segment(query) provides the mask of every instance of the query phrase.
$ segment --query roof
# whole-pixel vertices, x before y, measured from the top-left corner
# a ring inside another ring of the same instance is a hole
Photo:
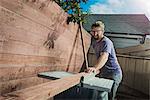
[[[109,37],[114,43],[115,48],[123,48],[133,46],[140,45],[138,44],[144,43],[145,39],[145,34],[150,34],[150,22],[147,17],[143,14],[93,14],[86,16],[86,18],[85,18],[87,22],[82,26],[88,31],[90,31],[91,27],[92,24],[98,20],[100,20],[104,22],[105,24],[105,35]]]
[[[97,22],[95,21],[100,20],[104,22],[106,27],[105,30],[105,32],[123,33],[142,34],[150,34],[150,22],[147,17],[143,14],[92,14],[86,17],[87,23],[83,24],[83,27],[88,31],[90,31],[90,26],[91,28],[92,23]]]

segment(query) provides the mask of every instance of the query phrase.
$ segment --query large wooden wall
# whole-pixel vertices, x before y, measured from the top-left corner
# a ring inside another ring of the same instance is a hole
[[[6,93],[25,88],[45,82],[50,81],[45,79],[39,78],[37,77],[37,73],[45,71],[62,70],[66,71],[68,66],[70,72],[79,72],[80,69],[83,62],[83,56],[81,42],[80,35],[77,31],[78,26],[72,23],[67,26],[66,21],[68,15],[54,2],[50,0],[0,0],[0,93],[1,95]],[[51,38],[55,39],[54,40],[54,48],[48,49],[42,44],[48,39],[48,33]],[[84,29],[83,34],[86,51],[87,51],[89,45],[90,37]]]

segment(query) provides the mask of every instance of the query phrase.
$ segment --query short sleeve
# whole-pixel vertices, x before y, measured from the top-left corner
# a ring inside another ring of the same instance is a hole
[[[103,44],[102,48],[102,52],[109,52],[107,53],[111,54],[111,51],[112,43],[108,41],[103,41],[103,43],[101,44]]]

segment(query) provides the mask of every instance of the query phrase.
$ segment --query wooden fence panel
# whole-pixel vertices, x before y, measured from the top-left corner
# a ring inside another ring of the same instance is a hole
[[[130,86],[129,87],[142,92],[146,94],[150,93],[149,92],[149,88],[150,88],[148,84],[149,84],[149,77],[150,69],[149,71],[150,65],[150,60],[143,59],[139,59],[132,57],[134,58],[128,57],[119,57],[120,60],[119,60],[120,63],[122,67],[123,73],[123,84],[128,85],[126,86]],[[122,60],[124,60],[125,63],[124,64],[123,66],[123,61],[120,61]]]

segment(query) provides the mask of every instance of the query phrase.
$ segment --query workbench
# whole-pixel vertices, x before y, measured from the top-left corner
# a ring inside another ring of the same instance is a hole
[[[111,92],[111,89],[114,81],[112,80],[101,78],[95,77],[95,75],[96,74],[92,73],[86,76],[82,77],[80,83],[74,87],[74,89],[78,90],[76,89],[82,90],[82,93],[80,93],[80,96],[83,96],[83,91],[85,92],[84,95],[87,91],[88,94],[88,90],[91,91],[91,89],[93,93],[91,94],[93,95],[89,97],[92,98],[92,100],[93,100],[93,98],[96,100],[98,98],[95,98],[98,95],[99,95],[99,99],[102,100],[108,100],[108,93]],[[73,76],[74,74],[69,72],[61,71],[53,71],[51,72],[43,72],[38,74],[39,77],[50,79],[58,79],[66,77]],[[97,94],[98,92],[99,94]],[[74,93],[73,95],[75,95]],[[77,98],[77,95],[76,96]]]

